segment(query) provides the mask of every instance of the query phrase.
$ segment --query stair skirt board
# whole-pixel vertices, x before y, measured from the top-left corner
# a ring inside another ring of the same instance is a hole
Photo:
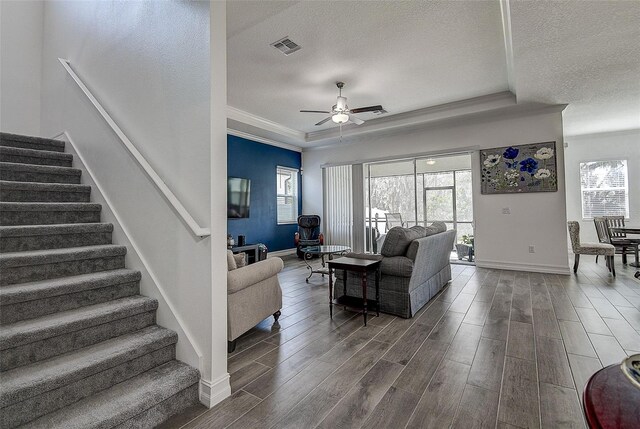
[[[73,155],[65,152],[65,141],[0,133],[0,310],[0,377],[4,382],[0,394],[0,428],[12,428],[22,426],[50,428],[153,427],[198,402],[199,371],[175,359],[178,334],[156,325],[157,300],[139,296],[141,272],[125,268],[126,247],[112,244],[113,224],[101,223],[101,204],[90,203],[91,186],[81,184],[81,170],[72,167]]]

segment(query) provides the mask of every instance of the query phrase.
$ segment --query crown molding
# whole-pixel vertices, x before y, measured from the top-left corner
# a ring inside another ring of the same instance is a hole
[[[342,128],[342,136],[346,137],[369,133],[413,126],[433,122],[440,121],[451,118],[505,107],[514,106],[516,102],[514,94],[509,91],[496,93],[448,103],[402,113],[398,114],[385,116],[370,120],[361,126],[353,125]],[[340,137],[340,132],[337,128],[306,133],[306,142],[314,142],[338,138]]]
[[[234,136],[238,137],[243,138],[265,144],[290,150],[298,152],[302,152],[302,148],[294,145],[270,139],[251,133],[238,130],[231,128],[227,128],[227,133]]]
[[[227,119],[235,121],[280,135],[284,137],[292,143],[304,143],[306,140],[306,136],[304,132],[296,130],[275,122],[250,113],[227,105]]]
[[[632,129],[627,129],[611,131],[606,131],[593,133],[573,134],[569,134],[564,136],[565,141],[572,140],[577,140],[597,138],[601,138],[619,136],[633,135],[635,136],[640,135],[640,128],[630,128]]]
[[[405,126],[402,128],[397,128],[389,129],[376,133],[377,137],[382,136],[393,137],[394,135],[421,132],[422,130],[438,128],[450,128],[468,125],[475,123],[495,121],[555,113],[561,112],[568,106],[564,104],[553,105],[538,103],[524,103],[521,104],[450,117],[434,121]],[[338,145],[342,146],[359,143],[368,139],[367,135],[363,134],[352,135],[342,140],[337,136],[310,147],[304,148],[304,152],[332,148]]]
[[[527,103],[517,104],[515,95],[509,91],[500,92],[411,111],[393,115],[387,115],[370,120],[361,126],[351,125],[342,128],[342,140],[347,143],[365,138],[371,133],[392,135],[401,132],[408,132],[431,127],[449,127],[463,125],[473,121],[487,121],[524,116],[557,112],[566,109],[566,104],[552,105],[540,103]],[[227,105],[228,116],[227,129],[229,134],[296,151],[316,150],[332,146],[341,140],[340,132],[337,128],[305,133]]]

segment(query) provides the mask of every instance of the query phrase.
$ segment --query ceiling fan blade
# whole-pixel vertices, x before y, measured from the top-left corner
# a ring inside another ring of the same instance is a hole
[[[365,121],[358,118],[353,115],[349,115],[349,120],[355,124],[358,125],[362,125]]]
[[[364,107],[360,108],[350,109],[350,113],[357,113],[372,112],[384,110],[381,105],[376,105],[374,106]]]
[[[305,113],[322,113],[327,114],[332,113],[328,111],[310,110],[300,110],[300,112]]]
[[[330,120],[331,120],[332,117],[330,116],[317,123],[314,125],[318,126],[323,124]]]

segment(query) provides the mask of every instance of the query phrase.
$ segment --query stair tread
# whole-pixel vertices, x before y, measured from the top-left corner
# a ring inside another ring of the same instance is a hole
[[[60,428],[71,429],[80,428],[85,429],[109,427],[114,427],[130,419],[198,382],[199,374],[197,370],[179,361],[171,361],[124,382],[49,414],[29,423],[30,428],[38,428],[51,429]]]
[[[0,202],[0,210],[7,211],[101,211],[101,204],[96,203],[78,202]]]
[[[6,146],[0,146],[0,153],[30,157],[39,158],[59,159],[64,160],[73,160],[73,155],[68,153],[62,152],[34,149],[19,148]]]
[[[76,234],[85,233],[108,232],[113,232],[113,223],[107,223],[97,222],[95,223],[58,224],[44,225],[14,225],[0,226],[0,238],[23,236],[51,235],[62,234]]]
[[[155,325],[127,334],[29,365],[13,369],[2,374],[3,388],[0,392],[0,407],[4,407],[50,390],[72,383],[77,380],[87,377],[167,346],[177,343],[177,333]]]
[[[63,151],[65,147],[65,142],[61,140],[32,136],[21,135],[10,133],[6,133],[2,132],[4,133],[0,133],[0,145],[2,145],[2,142],[8,142],[10,141],[27,143],[51,148],[55,151]]]
[[[126,254],[126,246],[109,244],[105,245],[98,245],[67,248],[50,249],[15,252],[4,253],[0,254],[0,268],[18,267],[60,262],[81,259],[85,259],[105,257],[120,256]]]
[[[66,277],[9,285],[0,288],[0,304],[4,306],[22,302],[62,295],[104,287],[108,285],[139,281],[141,277],[140,271],[125,268]]]
[[[84,329],[93,326],[137,314],[155,310],[158,305],[157,300],[139,295],[137,295],[66,311],[4,325],[0,333],[0,351],[21,345],[27,344],[67,332]]]
[[[36,191],[61,192],[72,192],[91,193],[91,185],[76,184],[56,183],[29,182],[0,180],[0,187],[6,189],[13,190]]]
[[[80,169],[69,167],[54,166],[34,164],[29,164],[8,162],[0,162],[0,169],[14,170],[21,171],[33,171],[42,173],[55,174],[61,174],[70,175],[81,176],[82,172]]]

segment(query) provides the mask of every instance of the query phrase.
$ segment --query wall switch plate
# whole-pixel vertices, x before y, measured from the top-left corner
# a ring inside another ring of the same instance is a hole
[[[533,245],[529,245],[529,253],[535,253],[535,247]]]
[[[502,209],[502,214],[508,215],[511,214],[510,208],[509,207],[505,207],[503,208]]]

